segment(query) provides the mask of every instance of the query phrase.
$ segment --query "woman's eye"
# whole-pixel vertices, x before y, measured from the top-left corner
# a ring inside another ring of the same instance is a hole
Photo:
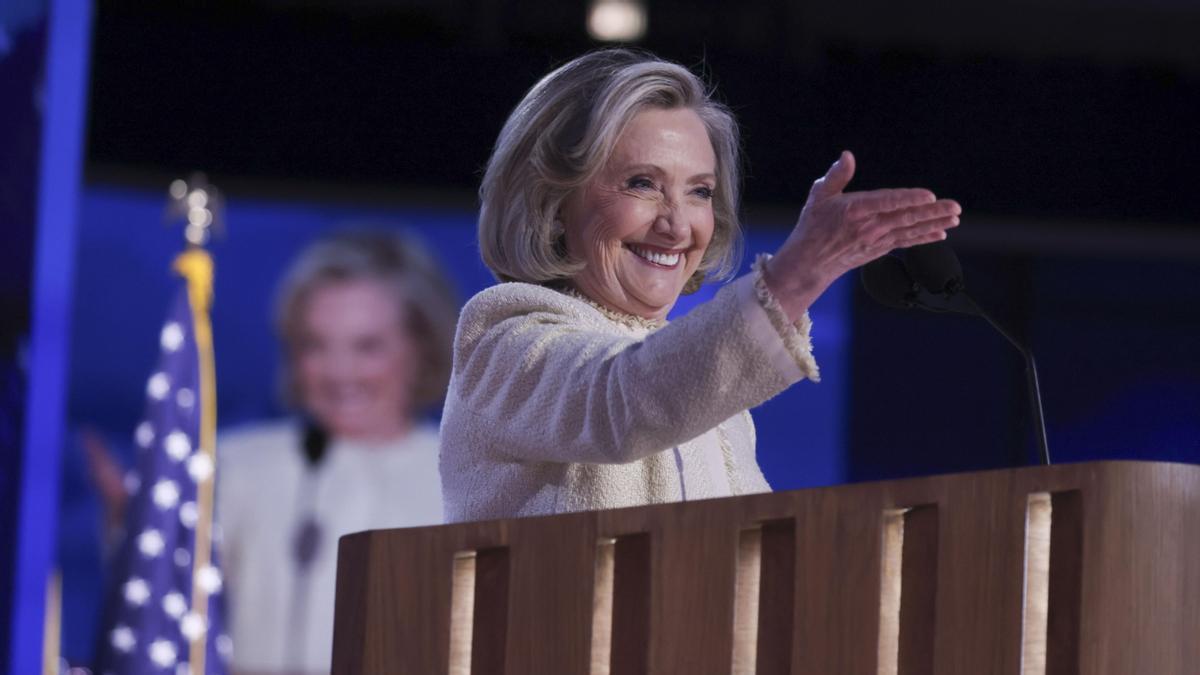
[[[653,189],[655,186],[653,182],[650,178],[643,176],[637,176],[628,180],[627,187],[631,189]]]
[[[701,186],[696,188],[692,193],[703,199],[708,200],[712,199],[714,195],[714,191],[713,188],[706,186]]]

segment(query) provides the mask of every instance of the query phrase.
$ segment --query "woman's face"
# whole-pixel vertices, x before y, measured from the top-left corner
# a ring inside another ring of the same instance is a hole
[[[303,408],[333,435],[357,440],[378,441],[396,437],[407,431],[411,392],[417,367],[415,362],[416,346],[405,328],[405,320],[395,292],[380,282],[369,280],[348,280],[318,285],[309,294],[301,310],[301,330],[297,345],[293,345],[292,358]]]
[[[568,197],[560,214],[565,230],[567,249],[573,259],[586,261],[584,269],[572,280],[580,292],[610,308],[646,318],[664,318],[699,265],[714,230],[713,201],[716,167],[715,154],[703,123],[692,109],[650,109],[638,113],[625,128],[607,165],[591,183]]]

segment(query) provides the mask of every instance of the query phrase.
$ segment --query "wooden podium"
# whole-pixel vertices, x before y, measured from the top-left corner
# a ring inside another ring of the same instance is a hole
[[[333,673],[564,675],[801,673],[817,675],[1058,673],[1164,675],[1200,673],[1200,467],[1166,463],[1106,462],[981,472],[576,514],[358,533],[340,541],[333,660]]]

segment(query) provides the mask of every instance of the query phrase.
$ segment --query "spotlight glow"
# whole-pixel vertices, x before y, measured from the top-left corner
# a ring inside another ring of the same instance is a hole
[[[647,26],[647,15],[645,5],[638,0],[596,0],[592,3],[589,13],[587,25],[589,34],[596,40],[612,42],[633,42],[644,36]]]

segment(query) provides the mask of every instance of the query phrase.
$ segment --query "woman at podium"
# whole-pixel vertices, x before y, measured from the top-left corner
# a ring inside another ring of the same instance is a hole
[[[856,167],[853,155],[845,151],[812,187],[794,230],[776,253],[757,256],[751,273],[722,287],[711,300],[669,324],[665,319],[681,293],[695,292],[704,281],[727,279],[740,259],[738,126],[729,112],[690,70],[641,52],[612,48],[583,55],[543,77],[514,109],[500,133],[482,181],[478,240],[484,262],[501,282],[470,299],[459,317],[450,385],[443,416],[440,464],[447,520],[459,521],[588,510],[769,491],[755,457],[755,432],[749,410],[802,379],[819,380],[807,308],[841,275],[894,249],[940,240],[959,222],[960,206],[921,188],[846,192]]]

